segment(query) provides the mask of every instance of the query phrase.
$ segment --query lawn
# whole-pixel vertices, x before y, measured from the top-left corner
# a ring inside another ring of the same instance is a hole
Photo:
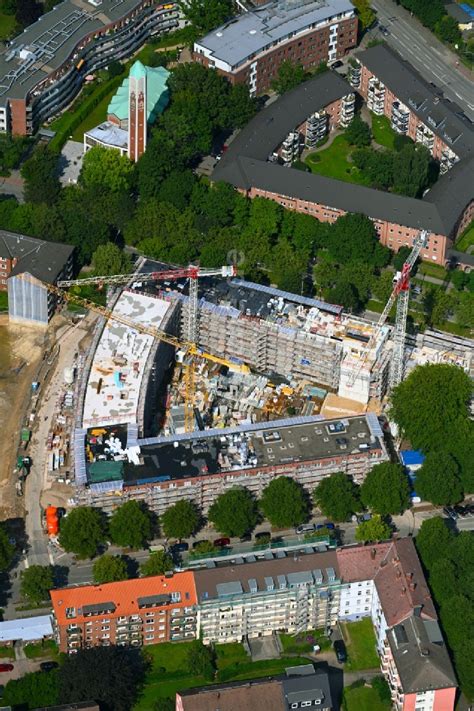
[[[447,271],[441,266],[436,264],[432,264],[427,262],[422,262],[418,268],[418,272],[432,277],[437,278],[443,281],[447,278]]]
[[[356,622],[341,624],[343,635],[347,645],[348,661],[345,668],[349,671],[354,671],[379,668],[380,662],[376,649],[376,641],[371,618],[367,617],[360,621]]]
[[[164,643],[145,647],[144,652],[150,657],[151,667],[147,674],[144,687],[139,700],[135,706],[133,711],[149,711],[154,705],[157,698],[173,697],[177,691],[212,683],[202,677],[193,675],[187,667],[187,653],[190,643]],[[246,653],[242,644],[237,643],[222,645],[216,645],[217,673],[215,683],[255,678],[282,673],[286,667],[309,663],[307,659],[296,657],[252,662]]]
[[[389,149],[394,149],[394,139],[396,134],[391,127],[389,119],[385,116],[378,116],[372,113],[372,132],[374,140],[376,143]]]
[[[464,232],[454,246],[455,249],[462,252],[467,252],[468,248],[474,245],[474,220]]]
[[[15,27],[16,23],[15,16],[13,15],[8,15],[4,13],[0,12],[0,40],[9,39]]]
[[[8,292],[4,291],[0,291],[0,311],[4,311],[8,310]]]
[[[389,711],[391,706],[381,700],[377,691],[371,687],[362,686],[355,688],[346,688],[344,691],[344,703],[345,711]]]
[[[285,634],[281,633],[279,636],[283,649],[284,653],[293,653],[302,654],[312,652],[313,645],[318,644],[323,652],[331,647],[331,642],[324,634],[322,630],[313,630],[295,635]]]
[[[15,659],[15,653],[13,648],[12,647],[4,646],[0,646],[0,658],[3,659],[7,658],[10,659]]]
[[[353,148],[349,144],[344,135],[340,135],[335,138],[330,146],[323,150],[309,154],[305,161],[313,173],[322,175],[347,182],[368,185],[369,181],[363,175],[360,170],[353,165],[349,160],[349,155]]]
[[[27,658],[29,659],[46,658],[44,657],[56,659],[58,656],[58,648],[56,643],[52,640],[47,640],[42,643],[35,643],[29,644],[24,647],[24,651]]]
[[[107,108],[117,89],[115,88],[108,93],[87,116],[84,120],[72,133],[72,140],[82,143],[83,141],[84,133],[107,119]]]

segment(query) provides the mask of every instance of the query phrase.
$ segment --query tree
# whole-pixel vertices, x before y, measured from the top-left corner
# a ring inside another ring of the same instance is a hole
[[[355,115],[351,122],[349,124],[345,132],[345,137],[350,144],[358,147],[369,146],[371,142],[371,135],[370,126],[361,119],[359,115]]]
[[[474,300],[471,294],[467,293],[458,294],[457,301],[454,307],[455,316],[458,324],[466,328],[472,329],[474,326]]]
[[[277,78],[271,82],[272,89],[276,92],[281,95],[297,86],[305,80],[305,70],[301,64],[294,64],[289,60],[283,60],[279,66]]]
[[[186,19],[191,23],[199,35],[206,34],[223,23],[233,15],[232,5],[231,0],[186,0],[179,3],[181,11]]]
[[[383,271],[379,276],[373,279],[371,286],[372,292],[375,297],[383,303],[385,304],[388,300],[393,290],[393,274],[389,271]]]
[[[405,437],[409,439],[413,447],[427,452],[432,449],[437,450],[442,442],[449,443],[468,433],[468,405],[471,395],[471,383],[468,375],[459,367],[446,364],[427,364],[415,368],[402,383],[393,390],[391,401],[391,416],[398,425]]]
[[[109,79],[112,79],[121,75],[124,71],[124,67],[118,60],[113,60],[108,63],[107,70]]]
[[[306,270],[308,259],[308,255],[300,254],[295,251],[288,239],[280,237],[271,252],[271,281],[277,284],[280,289],[296,293],[300,292],[302,284],[302,278]]]
[[[15,551],[15,546],[10,543],[9,537],[4,528],[0,525],[0,570],[3,571],[7,569],[12,563]]]
[[[429,576],[429,585],[437,602],[441,604],[458,592],[458,586],[455,567],[452,561],[446,558],[444,558],[434,562],[430,569]]]
[[[401,271],[412,250],[410,246],[403,246],[393,255],[392,262],[395,271]]]
[[[66,703],[86,701],[92,698],[100,704],[100,708],[104,711],[130,711],[136,701],[139,689],[144,679],[145,667],[145,662],[139,650],[127,649],[122,647],[110,646],[79,650],[77,654],[66,657],[59,670],[60,702]]]
[[[434,517],[423,521],[415,540],[417,550],[426,569],[430,570],[435,561],[441,560],[450,557],[450,551],[453,535],[447,527],[445,519],[438,517]]]
[[[140,569],[141,575],[145,577],[152,576],[164,575],[164,573],[173,569],[173,561],[170,555],[165,552],[160,550],[152,553],[149,558],[145,562],[141,564]]]
[[[258,510],[256,502],[249,490],[242,487],[235,487],[218,496],[210,508],[208,517],[218,531],[228,536],[236,536],[241,537],[253,529],[257,523],[258,517]]]
[[[445,452],[430,451],[426,456],[424,463],[417,473],[416,482],[416,490],[423,500],[429,501],[436,505],[455,504],[462,500],[463,496],[462,485],[459,478],[459,468],[457,463],[451,455]]]
[[[368,0],[355,0],[354,4],[356,8],[362,30],[366,30],[375,22],[376,16],[369,3]]]
[[[2,704],[23,709],[36,709],[54,706],[59,702],[58,677],[58,671],[53,669],[50,673],[45,673],[40,671],[26,674],[19,679],[11,680],[6,684],[2,699]]]
[[[458,291],[463,291],[469,280],[469,275],[458,269],[456,269],[451,272],[450,277],[450,281],[455,287]]]
[[[353,285],[346,280],[341,280],[337,282],[333,289],[330,290],[328,294],[328,301],[333,303],[342,305],[346,310],[357,310],[359,306],[359,302],[357,292]]]
[[[54,582],[52,566],[31,565],[26,569],[21,571],[21,583],[20,587],[21,593],[30,602],[34,604],[39,604],[47,600],[49,591],[53,588]]]
[[[264,490],[259,503],[261,510],[272,525],[282,528],[295,526],[306,520],[309,512],[309,503],[307,495],[301,485],[291,478],[282,476],[272,480]]]
[[[94,146],[84,155],[82,167],[79,178],[80,184],[87,188],[99,191],[105,191],[113,193],[129,193],[134,179],[134,165],[127,156],[122,156],[118,151],[106,149],[100,146]]]
[[[435,27],[436,33],[443,41],[453,45],[462,42],[462,35],[456,19],[446,14],[437,22]]]
[[[394,153],[393,162],[393,169],[394,181],[393,190],[400,194],[411,197],[418,197],[428,185],[428,180],[431,157],[428,149],[424,146],[412,143],[404,147],[398,152]]]
[[[392,514],[400,514],[408,508],[409,504],[409,486],[408,479],[401,465],[388,462],[384,462],[373,467],[367,476],[361,487],[360,491],[361,499],[364,505],[373,511],[384,516]]]
[[[105,526],[102,512],[97,509],[90,507],[79,507],[72,510],[61,522],[59,541],[61,546],[67,551],[77,554],[79,558],[92,558],[96,553],[98,548],[105,540]]]
[[[179,539],[183,538],[187,538],[193,535],[198,529],[200,522],[200,514],[196,505],[193,501],[183,499],[167,509],[163,515],[161,521],[163,530],[166,536]]]
[[[243,128],[255,114],[257,109],[256,99],[249,96],[249,89],[247,84],[235,84],[230,89],[228,99],[228,116],[225,122],[229,128]]]
[[[360,542],[376,542],[389,539],[391,536],[391,531],[390,526],[386,523],[384,521],[380,515],[376,514],[370,520],[364,521],[357,526],[355,533],[356,540]]]
[[[342,472],[337,472],[323,479],[314,492],[314,501],[325,515],[337,522],[346,521],[360,506],[358,488],[350,478]]]
[[[341,264],[363,263],[374,266],[381,267],[388,263],[390,256],[390,250],[380,245],[375,228],[371,220],[362,214],[351,213],[340,217],[325,234],[325,245],[334,259]]]
[[[190,644],[186,657],[187,664],[187,668],[192,669],[194,674],[204,677],[206,680],[210,681],[214,678],[216,666],[213,653],[211,648],[203,644],[201,640],[193,640]]]
[[[170,697],[165,697],[167,698],[158,699],[155,703],[153,707],[153,711],[175,711],[176,705],[175,700]]]
[[[122,504],[112,515],[109,525],[110,536],[113,542],[117,545],[136,549],[143,548],[152,535],[153,530],[152,515],[148,508],[142,503],[135,500],[131,500]]]
[[[100,584],[126,580],[128,579],[128,574],[127,565],[124,559],[119,556],[116,556],[105,554],[95,560],[93,567],[93,579],[95,584]]]
[[[17,6],[15,15],[15,19],[21,27],[25,28],[38,20],[42,13],[42,6],[35,0],[17,0]]]
[[[24,180],[24,194],[26,202],[39,203],[45,203],[52,206],[57,200],[61,190],[57,168],[58,156],[47,147],[39,145],[34,151],[32,157],[27,160],[23,165],[21,169],[21,174]]]
[[[131,271],[131,261],[129,256],[113,243],[109,242],[103,245],[99,245],[92,256],[92,263],[95,275],[105,276],[128,273]]]

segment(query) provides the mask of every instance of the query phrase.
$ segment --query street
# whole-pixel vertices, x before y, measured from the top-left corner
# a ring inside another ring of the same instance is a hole
[[[370,34],[373,38],[382,39],[412,65],[427,81],[432,82],[441,89],[446,97],[459,105],[472,122],[474,119],[474,76],[462,64],[456,66],[457,57],[413,16],[405,9],[391,0],[374,0],[372,4],[380,24],[386,27],[389,32],[388,36],[383,36],[378,29],[371,30]]]

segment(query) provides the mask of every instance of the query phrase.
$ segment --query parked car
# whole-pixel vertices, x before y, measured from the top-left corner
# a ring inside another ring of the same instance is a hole
[[[57,662],[53,661],[45,661],[40,664],[40,670],[46,672],[48,672],[55,669],[59,666]]]
[[[365,514],[363,514],[358,517],[358,522],[361,523],[371,520],[372,517],[371,514],[367,513]]]
[[[337,660],[340,663],[345,663],[347,660],[347,652],[345,644],[342,640],[335,640],[333,645]]]
[[[323,524],[317,524],[316,527],[316,531],[317,531],[321,530],[325,528],[325,525]]]
[[[443,513],[447,516],[453,520],[457,520],[458,516],[455,510],[451,507],[444,507],[443,509]]]
[[[343,66],[343,62],[339,60],[338,60],[331,64],[331,68],[333,69],[338,68],[342,66]]]
[[[309,533],[315,530],[315,526],[311,523],[306,523],[308,524],[303,524],[298,526],[295,530],[296,534],[301,535],[299,534]]]
[[[215,540],[214,539],[214,543],[213,543],[215,547],[219,547],[221,548],[230,545],[230,538],[226,537],[222,537]]]
[[[388,36],[390,33],[388,29],[384,26],[383,25],[379,25],[379,29],[381,33],[385,36]]]
[[[335,530],[335,524],[331,522],[329,522],[325,524],[326,529],[331,530]]]
[[[176,542],[173,547],[174,551],[179,552],[184,552],[189,550],[189,546],[187,542]]]
[[[8,672],[13,671],[14,667],[14,665],[9,663],[1,663],[0,666],[0,672]]]

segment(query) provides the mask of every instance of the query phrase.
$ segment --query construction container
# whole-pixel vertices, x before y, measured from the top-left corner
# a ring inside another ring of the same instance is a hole
[[[57,535],[59,531],[59,519],[57,513],[57,508],[53,506],[48,506],[45,513],[46,515],[46,523],[47,531],[48,535],[53,536]]]

